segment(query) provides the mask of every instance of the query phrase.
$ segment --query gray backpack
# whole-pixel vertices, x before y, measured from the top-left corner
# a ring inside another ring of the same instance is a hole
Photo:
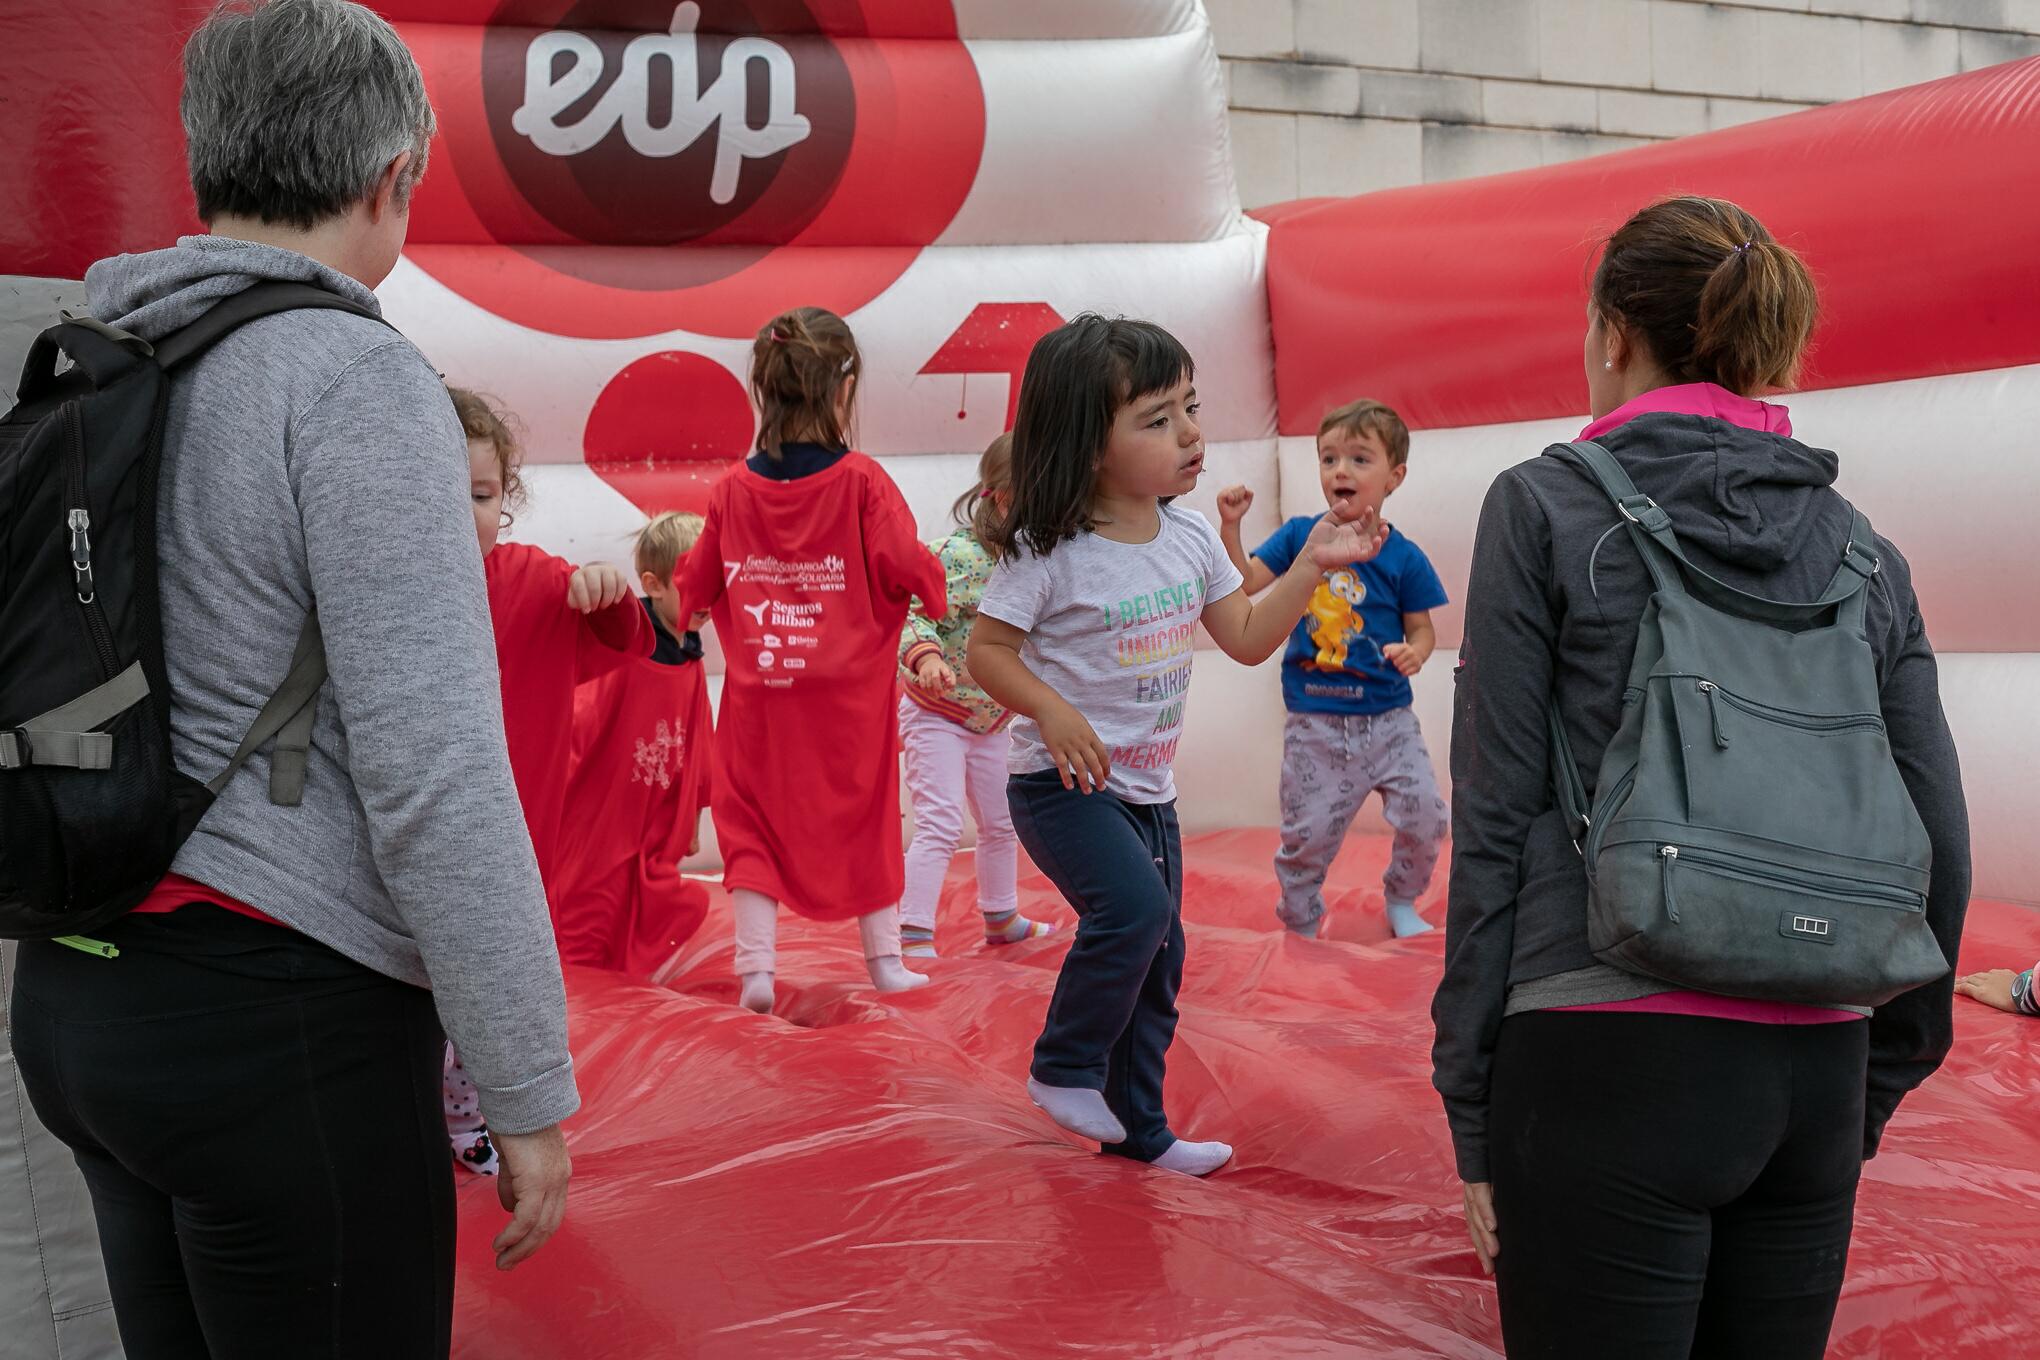
[[[1803,605],[1772,601],[1734,589],[1688,561],[1664,511],[1636,488],[1608,450],[1584,440],[1553,452],[1585,469],[1618,507],[1656,586],[1642,616],[1620,723],[1599,771],[1590,809],[1554,694],[1549,715],[1556,794],[1582,854],[1590,887],[1588,944],[1601,962],[1686,988],[1762,1000],[1873,1007],[1949,971],[1924,916],[1932,847],[1894,762],[1881,713],[1875,659],[1864,632],[1868,585],[1878,568],[1871,527],[1858,512],[1835,580],[1820,599]]]

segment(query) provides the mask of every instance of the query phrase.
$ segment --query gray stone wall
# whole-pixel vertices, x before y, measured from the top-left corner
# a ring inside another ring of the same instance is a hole
[[[1248,208],[1299,197],[1337,195],[1530,167],[1731,125],[1941,77],[2040,53],[2040,0],[1566,0],[1206,0],[1229,85],[1233,156],[1243,202]]]

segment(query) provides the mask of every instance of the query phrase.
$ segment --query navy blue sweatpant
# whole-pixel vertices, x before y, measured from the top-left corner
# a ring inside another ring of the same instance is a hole
[[[1162,1098],[1166,1053],[1173,1039],[1186,947],[1181,915],[1182,887],[1181,837],[1174,804],[1136,805],[1104,792],[1085,794],[1064,788],[1056,771],[1014,777],[1007,788],[1015,831],[1030,857],[1071,903],[1080,920],[1060,974],[1033,1060],[1032,1077],[1046,1085],[1098,1089],[1128,1132],[1127,1141],[1103,1148],[1108,1153],[1150,1162],[1177,1140],[1169,1128]]]

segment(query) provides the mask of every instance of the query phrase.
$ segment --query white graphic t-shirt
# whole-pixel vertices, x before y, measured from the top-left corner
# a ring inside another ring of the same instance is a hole
[[[1107,790],[1130,803],[1157,804],[1175,800],[1172,764],[1183,727],[1197,622],[1205,605],[1239,590],[1243,583],[1210,523],[1194,511],[1163,505],[1157,537],[1144,544],[1126,544],[1085,532],[1042,558],[1022,547],[998,566],[979,606],[980,612],[1029,633],[1021,655],[1031,670],[1082,714],[1112,754]],[[1032,719],[1015,721],[1009,769],[1017,775],[1055,768]]]

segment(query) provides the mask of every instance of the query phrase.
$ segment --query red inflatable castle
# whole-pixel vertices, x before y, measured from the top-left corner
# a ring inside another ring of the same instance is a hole
[[[1151,317],[1196,357],[1210,465],[1193,507],[1235,481],[1257,492],[1248,541],[1319,504],[1310,440],[1326,407],[1365,394],[1399,407],[1413,428],[1410,481],[1393,506],[1461,597],[1479,500],[1493,476],[1585,423],[1579,340],[1594,244],[1640,205],[1675,190],[1735,198],[1808,258],[1825,308],[1795,422],[1805,442],[1842,451],[1842,489],[1908,551],[1963,761],[1977,857],[1965,966],[2039,957],[2040,575],[2031,553],[2040,457],[2040,59],[1747,126],[1537,171],[1241,213],[1232,178],[1222,71],[1195,0],[379,0],[419,59],[442,124],[402,262],[381,292],[389,315],[454,381],[503,395],[530,428],[532,504],[513,534],[573,559],[620,558],[646,512],[693,508],[753,435],[742,379],[755,328],[783,307],[818,303],[846,316],[866,358],[856,441],[891,473],[931,537],[1011,408],[1032,341],[1079,310]],[[1243,669],[1205,651],[1178,768],[1188,845],[1191,960],[1169,1080],[1178,1123],[1234,1142],[1236,1162],[1206,1182],[1092,1156],[1029,1105],[1020,1082],[1069,932],[987,953],[971,940],[968,884],[951,883],[934,986],[879,999],[842,930],[784,921],[777,1015],[736,1007],[727,901],[654,978],[569,970],[584,1110],[569,1126],[576,1166],[570,1219],[532,1264],[499,1276],[483,1246],[502,1221],[491,1186],[465,1184],[455,1354],[486,1360],[652,1357],[1499,1357],[1494,1295],[1471,1255],[1428,1053],[1441,935],[1392,942],[1375,893],[1386,842],[1357,834],[1333,877],[1340,911],[1329,947],[1279,930],[1269,866],[1282,715],[1277,668]],[[1961,1004],[1955,1055],[1900,1111],[1866,1177],[1833,1356],[1997,1358],[2040,1329],[2040,1025]],[[77,298],[85,264],[194,230],[176,115],[176,48],[206,4],[70,0],[64,22],[11,11],[0,22],[14,133],[0,171],[0,322],[21,332]],[[1447,607],[1415,705],[1442,757],[1458,611]],[[1023,877],[1023,910],[1069,922],[1045,881]],[[689,868],[713,880],[714,844]]]

